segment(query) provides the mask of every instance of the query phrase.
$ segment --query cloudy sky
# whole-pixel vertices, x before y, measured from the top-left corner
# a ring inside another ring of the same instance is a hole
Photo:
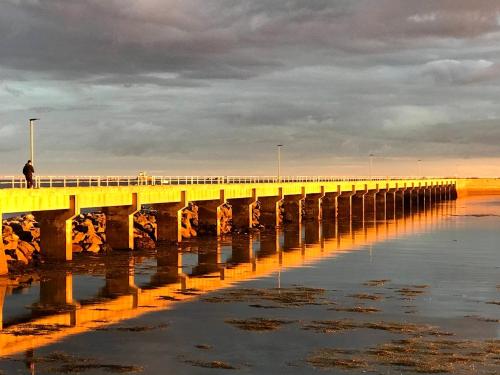
[[[500,1],[496,0],[137,0],[0,0],[0,175],[17,173],[27,157],[28,137],[27,118],[41,117],[37,130],[37,169],[40,174],[134,174],[143,169],[154,174],[249,174],[264,175],[276,173],[276,144],[283,143],[283,169],[285,174],[367,175],[369,153],[374,154],[373,173],[379,175],[437,174],[500,175]]]

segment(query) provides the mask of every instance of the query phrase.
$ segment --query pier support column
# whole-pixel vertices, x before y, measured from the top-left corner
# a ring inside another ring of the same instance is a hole
[[[196,201],[195,203],[198,207],[198,215],[199,229],[203,228],[207,232],[213,232],[219,237],[221,233],[221,207],[225,202],[224,194],[225,195],[224,190],[220,190],[220,197],[218,200]]]
[[[425,208],[429,208],[431,207],[433,202],[432,197],[432,188],[426,185],[424,188],[424,194]]]
[[[157,219],[157,239],[161,242],[165,242],[178,243],[182,241],[182,234],[181,230],[182,224],[181,220],[182,218],[182,210],[187,207],[186,192],[182,190],[181,194],[181,198],[180,202],[168,203],[160,203],[151,205],[152,209],[157,211],[156,221]]]
[[[417,194],[418,194],[418,208],[421,209],[425,208],[425,186],[419,186]]]
[[[404,200],[405,212],[410,213],[410,215],[413,211],[413,200],[414,186],[410,186],[412,187],[407,187],[405,191]]]
[[[228,203],[232,206],[232,215],[233,229],[251,229],[253,220],[253,205],[256,201],[256,189],[252,189],[252,198],[228,199]]]
[[[305,188],[302,188],[302,194],[290,195],[285,195],[283,204],[284,212],[284,219],[286,223],[298,224],[302,222],[302,214],[304,205],[305,195]]]
[[[282,225],[282,221],[280,209],[280,203],[283,198],[282,193],[282,189],[280,188],[277,196],[265,197],[258,197],[258,199],[261,204],[261,209],[259,223],[267,229],[272,229],[278,227]]]
[[[356,194],[356,189],[354,184],[352,187],[352,191],[348,192],[343,192],[337,197],[338,207],[338,216],[339,220],[352,220],[352,196]]]
[[[396,199],[397,191],[400,190],[396,187],[388,190],[386,196],[386,219],[388,220],[392,220],[396,218]]]
[[[321,187],[321,192],[316,194],[307,194],[304,200],[304,207],[303,211],[304,213],[303,218],[306,220],[315,220],[322,221],[322,201],[325,196],[324,186]]]
[[[376,189],[369,190],[365,196],[364,205],[364,218],[365,222],[375,222],[377,218],[377,196],[379,192],[378,183]]]
[[[70,208],[66,210],[43,211],[33,212],[40,226],[40,246],[42,254],[49,260],[58,261],[71,261],[73,256],[72,251],[72,230],[73,218],[79,214],[79,209],[75,195],[69,197],[70,202],[69,204]]]
[[[399,188],[395,193],[395,204],[396,218],[399,218],[404,216],[405,210],[405,197],[406,187],[402,187],[404,188]]]
[[[440,187],[439,185],[435,185],[434,188],[434,199],[436,203],[439,203],[441,199],[440,194]]]
[[[356,223],[363,223],[365,218],[365,197],[368,191],[367,189],[367,185],[365,185],[365,189],[360,191],[356,191],[356,192],[351,198],[351,204],[352,206],[351,211],[352,217],[352,221]]]
[[[443,196],[442,194],[443,198],[444,201],[448,201],[449,199],[449,185],[445,184],[447,185],[443,185],[442,190]]]
[[[326,193],[321,202],[322,206],[322,217],[325,218],[325,221],[329,221],[336,220],[338,212],[337,213],[338,205],[338,197],[340,194],[340,186],[338,186],[338,192],[330,192]]]
[[[387,190],[385,189],[380,189],[377,193],[375,197],[376,203],[376,213],[375,217],[377,221],[378,220],[385,221],[387,217]]]
[[[0,229],[0,276],[9,274],[8,273],[8,268],[3,241],[2,233],[2,229]],[[0,210],[0,228],[3,221],[3,219],[2,213]]]
[[[458,197],[458,193],[456,188],[456,184],[453,184],[451,187],[451,195],[450,193],[451,198],[449,199],[453,200],[456,200]]]
[[[103,212],[106,217],[106,242],[112,249],[123,250],[134,250],[134,214],[141,209],[141,204],[139,200],[138,193],[132,193],[132,204],[127,206],[104,207]]]

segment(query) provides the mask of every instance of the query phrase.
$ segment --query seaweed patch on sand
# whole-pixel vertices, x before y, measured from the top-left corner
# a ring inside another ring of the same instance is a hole
[[[299,307],[309,305],[322,305],[333,304],[325,296],[325,289],[311,288],[296,286],[288,288],[252,289],[236,289],[223,292],[203,298],[202,301],[212,303],[227,303],[242,302],[249,303],[252,307],[267,308],[292,307]],[[266,304],[261,303],[266,301]]]
[[[495,374],[500,364],[500,340],[473,341],[445,340],[430,340],[419,337],[402,340],[397,340],[386,343],[364,350],[353,350],[333,348],[322,348],[314,351],[304,360],[309,364],[317,368],[326,369],[338,368],[346,370],[358,370],[362,368],[364,372],[390,367],[398,371],[422,373],[447,373],[459,375],[464,375],[472,373],[483,374]]]
[[[382,279],[378,280],[370,280],[362,284],[365,286],[375,287],[379,287],[383,286],[387,283],[391,281],[390,279]]]
[[[380,300],[384,298],[382,295],[376,294],[359,293],[357,294],[352,294],[347,297],[349,297],[362,300],[374,300],[372,301]]]
[[[305,330],[312,330],[321,333],[333,333],[341,331],[356,329],[367,329],[387,331],[395,333],[413,336],[422,336],[426,335],[431,336],[449,336],[453,334],[441,330],[437,327],[425,324],[404,323],[394,322],[386,322],[382,321],[378,322],[361,322],[345,319],[343,320],[316,320],[309,323],[305,323],[301,326]]]
[[[143,371],[143,368],[135,365],[129,365],[106,363],[102,363],[93,358],[84,358],[71,355],[61,352],[54,352],[44,356],[35,356],[30,359],[33,363],[37,363],[40,371],[42,372],[53,373],[80,373],[93,370],[100,370],[112,373],[139,373]]]
[[[242,330],[249,331],[271,331],[279,329],[282,325],[294,323],[296,321],[290,320],[274,319],[270,319],[258,317],[259,318],[241,319],[229,319],[225,321],[225,322],[234,326]]]

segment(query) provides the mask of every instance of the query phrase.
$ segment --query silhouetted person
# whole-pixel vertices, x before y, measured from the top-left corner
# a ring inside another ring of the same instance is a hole
[[[27,188],[32,188],[34,187],[33,182],[34,166],[33,168],[32,162],[31,160],[27,160],[29,161],[24,165],[23,169],[23,173],[25,177],[27,185]]]

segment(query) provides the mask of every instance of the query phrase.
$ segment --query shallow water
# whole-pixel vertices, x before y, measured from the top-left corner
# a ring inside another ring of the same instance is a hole
[[[363,351],[399,339],[440,340],[483,340],[500,338],[500,197],[484,197],[444,203],[394,221],[371,223],[306,223],[299,227],[287,227],[284,231],[194,241],[182,245],[182,249],[160,248],[157,253],[137,252],[133,257],[125,253],[113,253],[103,257],[83,258],[62,269],[49,265],[22,286],[4,286],[3,330],[0,334],[0,345],[3,354],[0,367],[6,374],[84,373],[89,374],[130,373],[157,374],[170,372],[178,374],[243,373],[247,374],[306,373],[325,373],[311,358],[318,349],[329,348],[359,350],[356,356],[367,362],[367,366],[348,369],[338,365],[326,367],[329,373],[363,373],[386,374],[415,373],[415,367],[375,360]],[[456,367],[451,373],[477,373],[492,374],[500,372],[499,353],[482,361]],[[387,329],[388,324],[418,324],[418,329],[432,325],[437,332],[409,334]],[[233,321],[251,318],[275,319],[273,329],[262,330],[262,320],[254,322],[253,330],[244,330]],[[314,321],[346,321],[355,326],[340,331],[328,330]],[[209,366],[235,367],[231,369],[200,367]],[[376,327],[368,324],[385,323]]]

